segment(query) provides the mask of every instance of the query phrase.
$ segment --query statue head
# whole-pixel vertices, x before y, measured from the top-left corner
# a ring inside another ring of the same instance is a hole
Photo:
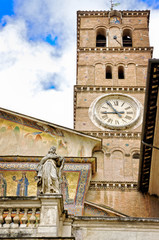
[[[56,151],[56,147],[54,146],[52,146],[49,151],[49,153],[55,153]]]

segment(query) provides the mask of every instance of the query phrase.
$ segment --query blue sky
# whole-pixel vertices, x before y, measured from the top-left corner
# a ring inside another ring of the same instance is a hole
[[[28,34],[28,40],[35,41],[40,41],[38,40],[44,41],[53,46],[57,46],[57,48],[60,48],[58,37],[54,32],[53,30],[51,31],[46,32],[42,30],[43,31],[34,31],[35,25],[34,18],[27,18],[27,16],[25,15],[23,15],[24,20],[26,21]],[[0,3],[0,17],[1,23],[3,27],[6,25],[6,17],[4,16],[9,16],[13,18],[18,18],[20,14],[21,17],[21,14],[17,11],[17,2],[21,2],[18,0],[1,0]],[[19,7],[19,4],[18,5]]]
[[[148,6],[153,8],[154,9],[159,9],[159,0],[142,0],[142,2],[146,3]]]
[[[9,15],[9,16],[13,14],[14,14],[14,9],[13,11],[14,7],[14,3],[13,0],[1,0],[0,3],[0,19],[2,19],[4,15]]]
[[[55,123],[69,127],[73,127],[73,86],[76,81],[76,10],[109,10],[110,6],[110,2],[105,0],[30,0],[0,0],[0,20],[1,24],[0,31],[0,72],[1,90],[0,99],[1,107],[42,119]],[[158,45],[159,34],[156,30],[159,20],[159,1],[153,0],[133,0],[129,1],[125,0],[119,0],[120,4],[117,9],[126,10],[138,10],[151,9],[150,30],[150,37],[151,45],[155,47],[154,57],[159,57],[159,43]]]

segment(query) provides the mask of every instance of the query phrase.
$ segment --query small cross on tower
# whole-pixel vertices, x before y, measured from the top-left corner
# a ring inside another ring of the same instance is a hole
[[[121,3],[113,3],[113,0],[110,0],[111,5],[110,10],[112,11],[115,5],[116,6],[117,6]]]

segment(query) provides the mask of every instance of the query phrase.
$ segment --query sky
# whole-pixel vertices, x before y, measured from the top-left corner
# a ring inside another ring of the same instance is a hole
[[[0,107],[50,122],[67,127],[73,128],[73,86],[76,82],[76,10],[110,10],[110,0],[29,0],[0,0]],[[154,47],[153,58],[159,58],[159,30],[157,29],[159,21],[159,0],[122,0],[113,2],[121,2],[115,9],[126,10],[151,10],[150,21],[150,45]]]

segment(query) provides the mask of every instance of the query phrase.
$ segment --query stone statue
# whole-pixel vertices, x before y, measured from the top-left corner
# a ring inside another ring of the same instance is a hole
[[[60,194],[61,192],[61,181],[62,183],[61,173],[64,166],[64,159],[56,154],[56,147],[52,146],[45,157],[43,157],[38,165],[38,170],[37,168],[38,175],[37,173],[38,179],[38,186],[40,193],[44,194],[47,193],[53,193]]]

